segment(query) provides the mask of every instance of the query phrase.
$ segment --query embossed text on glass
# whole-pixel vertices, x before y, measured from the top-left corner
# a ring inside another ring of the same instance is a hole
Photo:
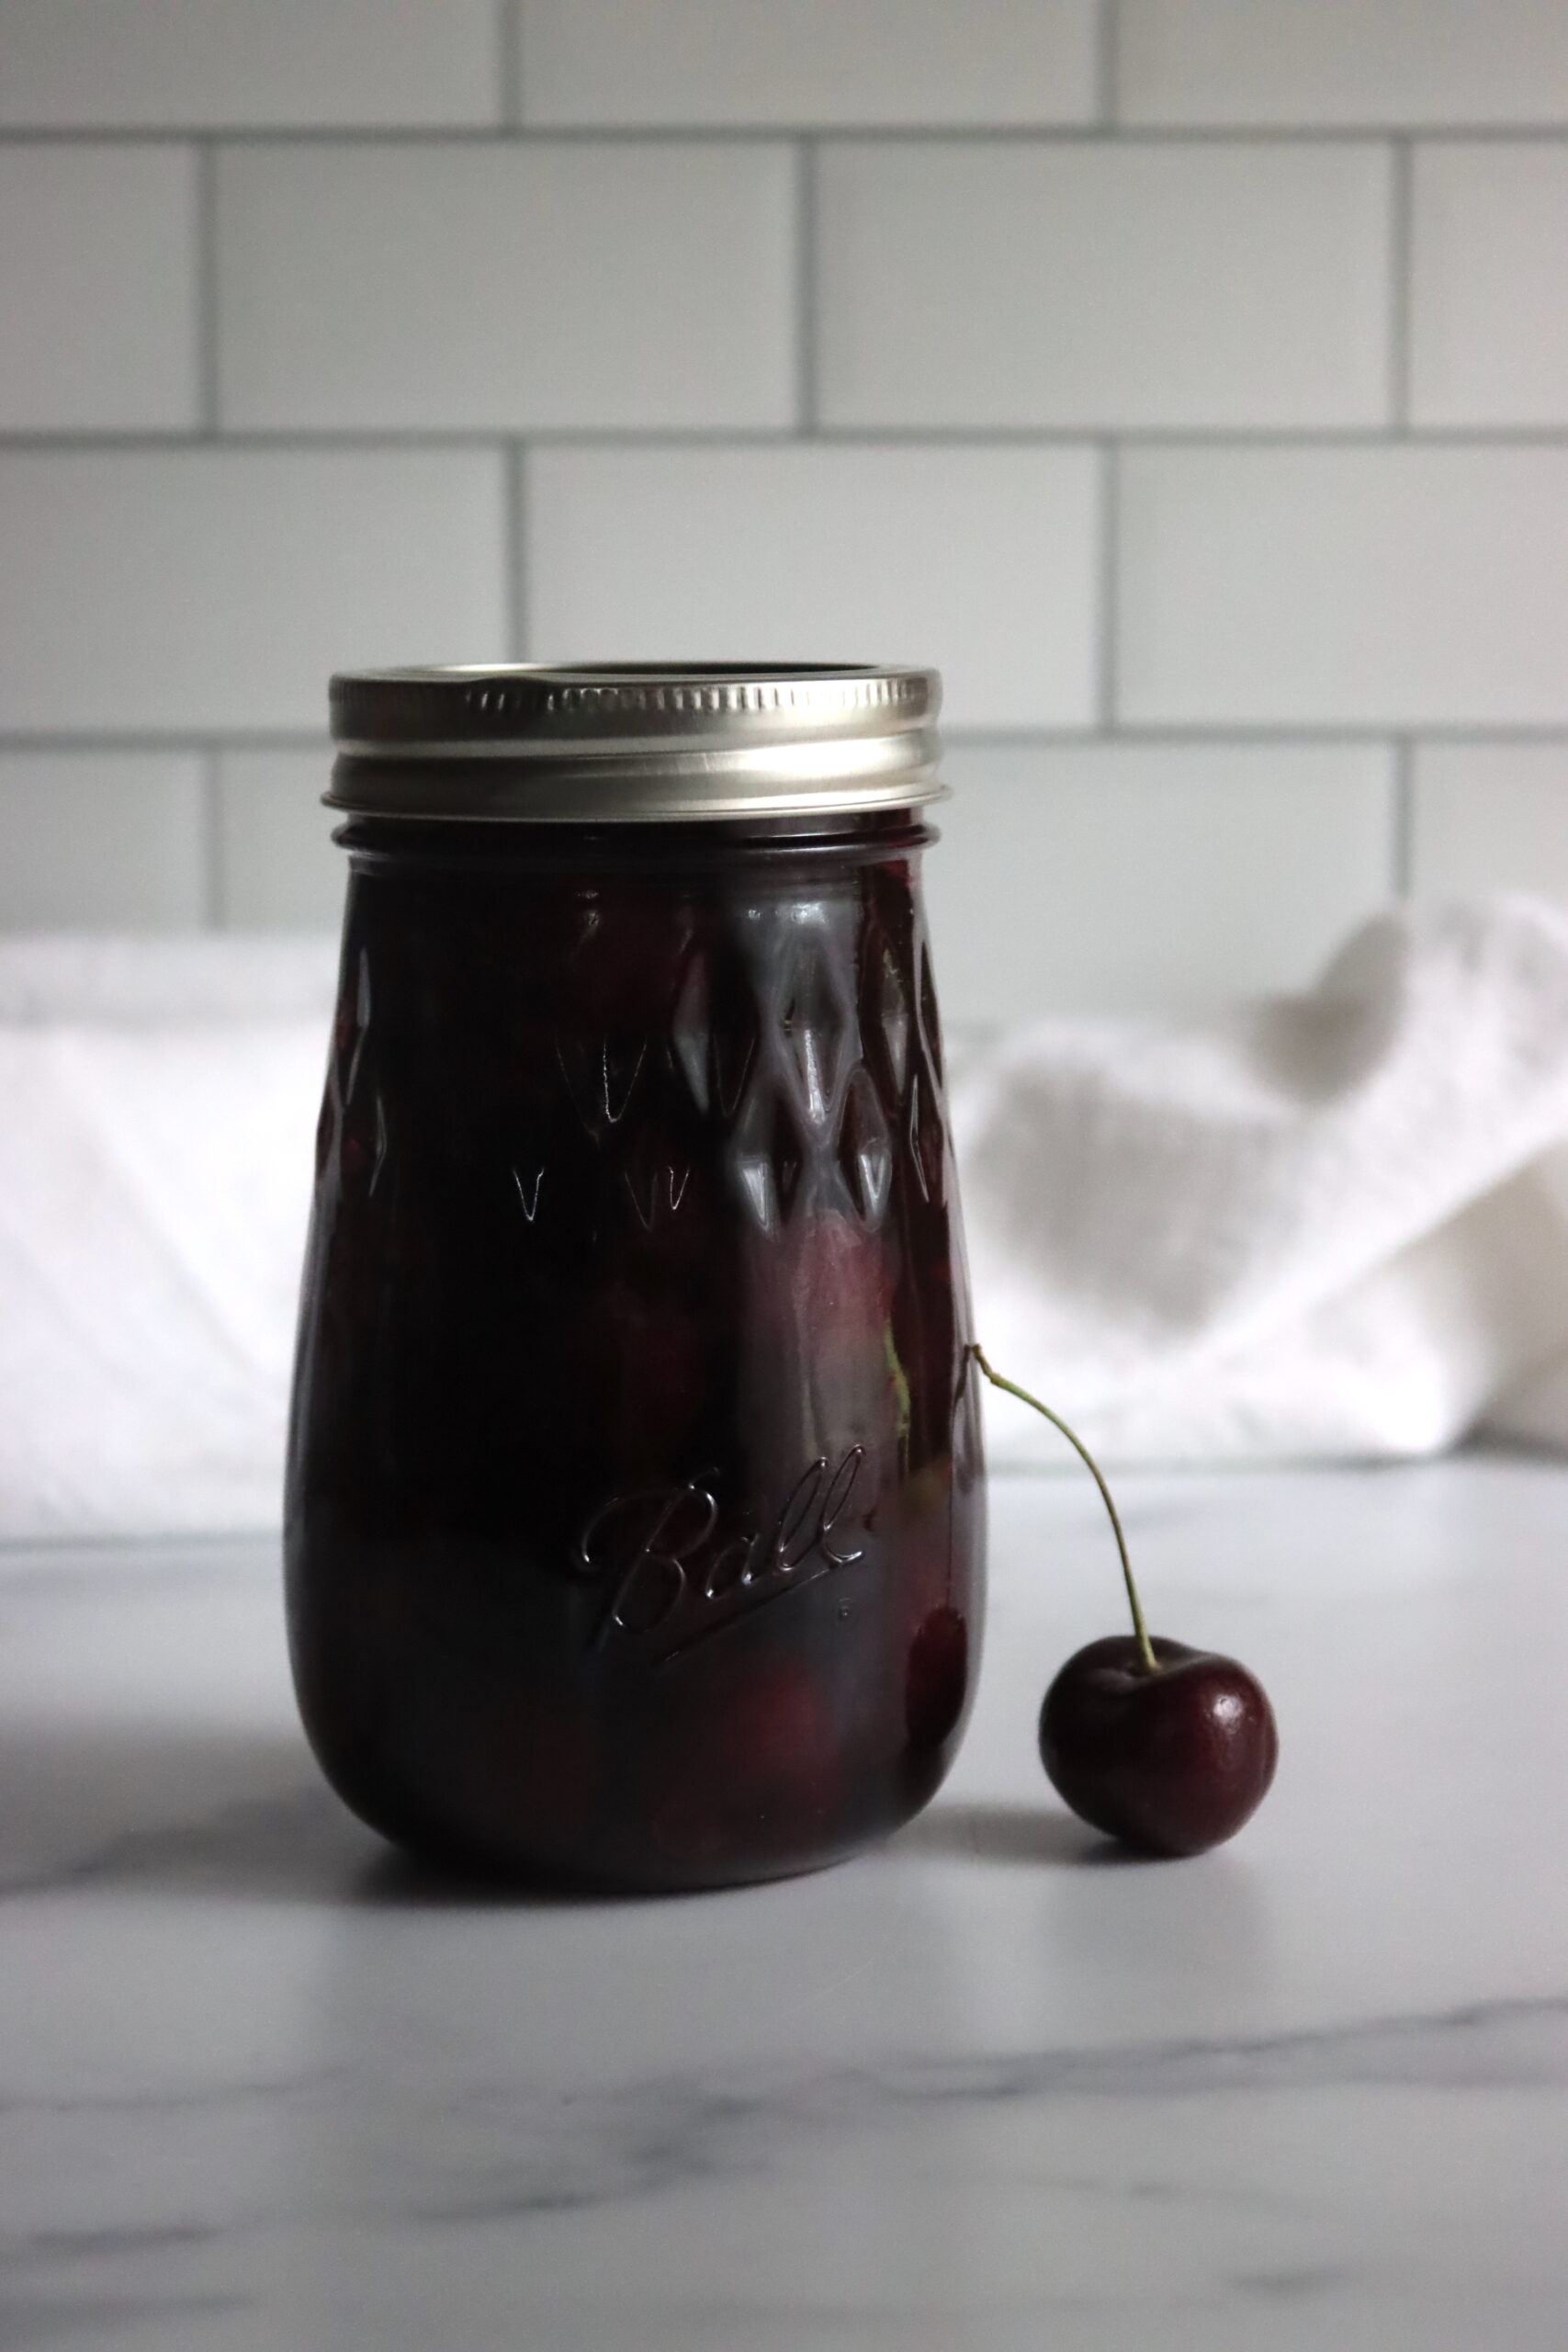
[[[864,1450],[855,1445],[835,1464],[820,1455],[803,1473],[777,1511],[757,1527],[723,1527],[719,1503],[701,1474],[688,1483],[615,1497],[591,1515],[579,1539],[572,1567],[601,1584],[604,1599],[590,1640],[596,1648],[620,1637],[652,1644],[662,1662],[679,1657],[746,1616],[862,1558],[864,1546],[849,1544],[846,1522]]]

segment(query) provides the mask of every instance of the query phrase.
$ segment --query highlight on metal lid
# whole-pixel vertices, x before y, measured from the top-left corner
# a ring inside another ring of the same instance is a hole
[[[772,663],[435,666],[343,673],[331,680],[332,730],[337,752],[328,806],[352,813],[387,817],[538,822],[665,822],[918,807],[945,796],[936,775],[941,678],[932,668]]]

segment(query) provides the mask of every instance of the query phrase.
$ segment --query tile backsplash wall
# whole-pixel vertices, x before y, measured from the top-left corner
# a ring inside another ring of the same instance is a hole
[[[0,0],[0,929],[321,926],[334,922],[342,877],[321,809],[323,679],[331,667],[412,660],[686,656],[937,660],[947,675],[952,802],[930,876],[945,1001],[961,1019],[1061,1008],[1193,1007],[1304,979],[1354,919],[1390,895],[1518,885],[1568,895],[1568,0]]]

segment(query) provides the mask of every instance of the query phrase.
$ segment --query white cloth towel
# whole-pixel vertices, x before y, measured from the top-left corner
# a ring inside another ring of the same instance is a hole
[[[1544,1443],[1568,1443],[1568,909],[1519,899],[1376,917],[1352,938],[1309,995],[1257,1003],[1202,1023],[1047,1022],[999,1046],[967,1073],[954,1102],[980,1333],[993,1363],[1053,1403],[1107,1459],[1175,1461],[1413,1455],[1440,1449],[1479,1426]],[[993,1463],[1058,1462],[1062,1442],[1039,1418],[998,1396],[987,1420]]]
[[[1520,899],[1374,919],[1348,944],[1314,991],[1198,1023],[1052,1021],[979,1053],[955,1087],[953,1102],[980,1332],[998,1367],[1043,1394],[1111,1458],[1185,1461],[1421,1453],[1482,1425],[1545,1443],[1568,1444],[1568,910]],[[0,948],[0,1539],[276,1527],[295,1300],[332,991],[333,955],[323,944],[203,941],[151,945],[20,943]],[[987,1428],[993,1463],[1071,1465],[1060,1439],[1022,1408],[989,1394]]]
[[[314,1132],[333,995],[335,956],[322,942],[199,940],[161,942],[17,941],[0,947],[0,1540],[265,1529],[278,1524],[286,1406]]]

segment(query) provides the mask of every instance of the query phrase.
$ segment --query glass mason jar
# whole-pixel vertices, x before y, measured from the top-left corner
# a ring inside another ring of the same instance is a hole
[[[286,1541],[290,1652],[305,1725],[328,1779],[366,1822],[412,1849],[462,1862],[620,1889],[706,1886],[785,1874],[833,1860],[912,1815],[936,1790],[961,1734],[976,1667],[982,1583],[983,1474],[937,1011],[917,878],[937,753],[933,672],[709,667],[373,673],[333,680],[334,805],[350,864],[339,998],[319,1135],[290,1431]]]

